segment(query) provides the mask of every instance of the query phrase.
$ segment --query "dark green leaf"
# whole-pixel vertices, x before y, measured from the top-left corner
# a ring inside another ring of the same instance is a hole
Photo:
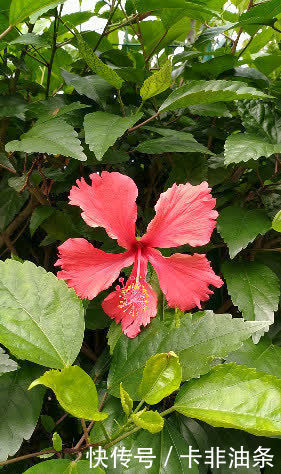
[[[85,76],[82,77],[76,74],[71,73],[65,70],[62,70],[61,74],[65,81],[67,85],[73,86],[74,88],[79,94],[84,95],[91,99],[92,99],[103,107],[105,106],[106,100],[111,94],[113,89],[111,85],[101,77],[97,75]]]
[[[76,132],[73,127],[62,119],[57,118],[46,122],[36,124],[26,133],[22,135],[20,141],[16,140],[7,143],[6,148],[6,152],[11,152],[20,151],[28,153],[35,153],[60,154],[67,157],[71,157],[84,162],[87,158],[84,153]]]
[[[278,308],[280,293],[280,289],[279,280],[276,274],[268,267],[258,262],[225,262],[223,265],[223,272],[226,279],[228,291],[231,296],[233,302],[240,310],[246,320],[266,321],[271,325],[274,321],[274,313]],[[253,338],[256,343],[264,332],[263,330],[253,334]]]
[[[84,124],[85,134],[85,140],[89,147],[95,154],[96,158],[100,161],[106,152],[115,142],[115,141],[125,133],[127,129],[131,127],[141,118],[142,114],[138,114],[128,117],[123,117],[99,111],[85,116]]]
[[[255,209],[251,210],[235,206],[230,206],[223,209],[220,213],[218,220],[218,230],[229,248],[230,257],[233,258],[260,234],[265,234],[271,227],[270,219],[266,215],[264,211]]]
[[[28,392],[28,387],[32,380],[40,374],[41,369],[30,365],[26,365],[15,372],[5,374],[0,377],[0,396],[1,400],[0,407],[0,461],[6,460],[8,456],[13,456],[19,449],[24,439],[28,440],[31,436],[33,432],[40,414],[43,397],[45,391],[42,387],[36,392]]]
[[[141,380],[143,370],[148,359],[155,354],[172,351],[177,351],[183,371],[183,380],[199,376],[209,371],[213,360],[224,357],[236,348],[252,334],[268,326],[265,322],[245,322],[240,318],[232,319],[230,315],[217,315],[210,311],[196,313],[193,321],[190,315],[185,315],[180,321],[180,327],[176,328],[164,326],[158,319],[153,320],[149,327],[133,340],[123,334],[119,337],[114,349],[112,362],[108,379],[108,386],[111,393],[115,396],[119,397],[119,386],[121,381],[125,389],[134,400],[139,399],[137,388]]]

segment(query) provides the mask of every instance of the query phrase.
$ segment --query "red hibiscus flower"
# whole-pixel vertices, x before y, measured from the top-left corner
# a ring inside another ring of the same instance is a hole
[[[117,240],[119,245],[128,250],[120,254],[110,254],[95,248],[84,238],[70,238],[59,247],[59,259],[55,264],[63,269],[57,273],[58,278],[63,279],[72,287],[81,298],[93,299],[100,292],[108,288],[118,277],[122,268],[127,267],[134,263],[132,273],[124,286],[124,280],[120,277],[121,286],[107,296],[102,304],[104,311],[119,324],[121,320],[122,331],[129,337],[134,338],[140,331],[141,326],[146,326],[157,313],[157,295],[146,281],[147,261],[151,263],[157,272],[160,286],[167,299],[169,306],[178,308],[183,311],[196,307],[200,308],[200,301],[206,301],[213,292],[208,285],[219,287],[224,283],[213,271],[205,255],[201,254],[190,255],[177,253],[168,258],[164,257],[155,247],[166,248],[188,244],[192,246],[201,246],[207,244],[215,226],[218,213],[213,209],[216,201],[210,194],[211,190],[205,181],[196,187],[189,184],[174,185],[161,195],[155,207],[156,214],[148,226],[146,234],[138,240],[135,236],[135,224],[137,217],[136,199],[138,194],[137,187],[132,179],[117,172],[104,172],[100,175],[90,174],[92,184],[88,185],[83,178],[77,181],[77,186],[73,186],[70,192],[70,204],[80,206],[82,210],[82,217],[89,226],[96,227],[103,226],[110,237]]]

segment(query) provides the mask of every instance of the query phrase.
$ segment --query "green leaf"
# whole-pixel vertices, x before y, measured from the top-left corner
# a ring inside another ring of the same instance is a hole
[[[165,184],[165,189],[167,189],[175,183],[179,184],[189,182],[193,185],[197,185],[200,184],[207,179],[208,163],[206,157],[201,154],[197,153],[188,153],[186,154],[174,154],[172,157],[173,167],[167,180]]]
[[[32,14],[46,6],[54,4],[54,0],[12,0],[10,8],[9,20],[11,25],[15,25],[21,22],[27,18]],[[60,0],[60,3],[63,4],[65,0]]]
[[[147,411],[141,413],[133,414],[131,417],[132,421],[138,426],[148,431],[153,434],[162,431],[164,424],[164,418],[156,411]]]
[[[229,248],[230,257],[233,258],[260,234],[262,235],[271,229],[271,222],[263,210],[256,209],[252,210],[236,206],[230,206],[223,209],[220,213],[218,220],[218,230]]]
[[[4,231],[9,224],[10,224],[26,202],[28,197],[28,193],[26,192],[19,194],[13,189],[7,185],[7,182],[5,178],[2,178],[0,188],[0,231]]]
[[[244,319],[252,321],[266,321],[271,325],[274,321],[274,313],[278,308],[280,293],[280,286],[278,277],[269,267],[258,262],[225,262],[223,265],[223,273],[226,279],[228,291],[231,296],[233,302],[243,314]],[[253,338],[256,343],[264,332],[263,330],[254,334]]]
[[[279,211],[278,211],[274,218],[272,222],[272,227],[275,231],[280,232],[281,232],[281,210]]]
[[[266,142],[274,144],[281,143],[281,118],[279,114],[272,104],[254,100],[244,101],[238,103],[238,111],[243,124],[248,134],[257,135],[264,138]]]
[[[54,430],[55,426],[55,423],[52,417],[48,415],[41,415],[40,418],[42,424],[45,430],[49,433],[50,433]]]
[[[255,5],[255,8],[251,8],[246,12],[241,15],[239,19],[239,24],[244,26],[245,25],[258,24],[256,25],[263,24],[267,25],[270,24],[274,24],[274,17],[281,13],[281,5],[279,0],[271,0]]]
[[[27,33],[19,36],[9,43],[10,45],[15,44],[30,45],[38,47],[50,47],[51,45],[50,41],[44,37],[43,36],[32,33]]]
[[[232,117],[232,115],[224,102],[216,102],[209,104],[193,105],[189,107],[189,110],[192,115],[196,115],[214,117]]]
[[[106,103],[106,99],[110,96],[113,89],[111,85],[101,77],[97,76],[98,75],[84,76],[82,77],[62,69],[61,74],[65,81],[67,85],[72,86],[79,94],[84,95],[93,100],[99,104],[104,108]]]
[[[11,152],[20,151],[28,153],[35,153],[60,154],[67,157],[71,157],[81,161],[87,160],[86,156],[83,152],[77,133],[72,126],[60,118],[46,121],[45,122],[36,124],[27,132],[21,135],[21,141],[15,140],[8,142],[5,148],[7,152]]]
[[[19,449],[24,439],[27,440],[31,437],[40,414],[44,394],[45,390],[42,388],[36,392],[30,393],[27,389],[31,381],[40,374],[41,369],[30,365],[25,365],[14,372],[5,374],[0,377],[0,391],[1,395],[0,414],[0,461],[6,460],[9,456],[13,456]]]
[[[227,362],[234,362],[238,364],[244,365],[250,368],[254,368],[258,370],[275,376],[281,379],[281,366],[280,362],[281,358],[281,349],[278,345],[273,344],[271,340],[265,336],[256,344],[250,339],[244,342],[241,348],[231,354],[227,358]]]
[[[173,351],[177,352],[183,373],[183,380],[202,375],[210,370],[213,360],[224,357],[235,349],[240,347],[243,341],[259,330],[267,327],[267,323],[261,322],[245,322],[239,318],[232,319],[230,315],[215,314],[211,311],[197,312],[193,317],[186,315],[180,320],[180,327],[165,327],[158,319],[154,319],[148,328],[135,339],[130,339],[123,334],[119,338],[115,346],[108,378],[108,387],[113,396],[119,397],[119,386],[121,381],[125,390],[129,392],[133,400],[139,400],[137,388],[140,382],[145,365],[148,359],[155,354]]]
[[[60,436],[57,432],[55,432],[52,437],[52,441],[54,449],[57,451],[61,451],[62,449],[62,440]]]
[[[208,154],[211,155],[215,155],[208,148],[201,144],[196,141],[193,136],[189,133],[184,134],[186,137],[181,136],[180,139],[176,133],[174,138],[172,135],[165,137],[151,140],[147,140],[141,143],[137,146],[136,150],[141,153],[152,154],[159,154],[171,152],[186,153],[190,153],[195,152]],[[183,135],[182,131],[181,135]]]
[[[240,365],[231,363],[215,366],[209,373],[198,380],[194,380],[183,385],[175,401],[175,409],[184,415],[193,418],[197,418],[208,423],[213,426],[234,428],[249,432],[258,436],[273,436],[281,434],[280,406],[281,380],[277,378]]]
[[[85,322],[86,328],[94,330],[99,329],[103,329],[109,326],[112,321],[109,317],[103,310],[101,305],[103,300],[107,295],[105,292],[101,292],[99,295],[89,302],[89,304],[87,307],[85,317]]]
[[[8,353],[7,355],[1,347],[0,348],[0,376],[6,373],[14,371],[18,369],[18,367],[17,363],[13,360],[9,358]]]
[[[98,467],[89,469],[89,460],[72,461],[65,459],[56,459],[54,460],[45,461],[34,466],[28,469],[24,474],[85,474],[89,474],[89,472],[96,474],[102,474],[106,473],[102,469]]]
[[[78,366],[73,366],[71,367],[67,367],[61,370],[52,370],[45,372],[43,376],[35,380],[30,384],[29,389],[41,384],[45,385],[53,390],[60,404],[64,409],[66,411],[75,417],[98,421],[105,419],[108,415],[105,413],[98,412],[98,399],[96,387],[91,377]]]
[[[143,376],[139,388],[140,398],[150,405],[156,404],[179,388],[182,378],[182,369],[179,361],[179,357],[172,351],[168,353],[158,354],[154,355],[147,361],[143,372]]]
[[[117,324],[113,321],[110,326],[107,334],[108,344],[110,348],[110,353],[112,356],[115,347],[118,341],[118,340],[122,334],[122,329],[120,325],[121,324]]]
[[[156,72],[145,81],[141,88],[140,93],[142,100],[145,101],[150,98],[155,96],[166,90],[172,83],[172,67],[169,60],[164,63],[160,70]]]
[[[122,441],[117,447],[129,449],[132,454],[128,467],[130,469],[122,471],[131,474],[144,474],[148,472],[151,474],[173,474],[177,472],[183,474],[188,472],[190,474],[199,474],[199,466],[193,461],[190,469],[188,466],[188,460],[181,457],[181,454],[187,454],[188,450],[188,445],[194,446],[194,438],[190,437],[187,443],[177,427],[177,421],[175,417],[171,417],[165,420],[164,428],[160,433],[152,434],[147,431],[141,430],[137,432],[133,439],[131,437]],[[147,448],[151,448],[154,456],[152,467],[149,470],[146,463],[140,463],[137,457],[139,454],[139,449]],[[112,465],[108,459],[109,465],[108,474],[114,474],[116,471]],[[170,449],[170,456],[167,462],[167,456]]]
[[[27,109],[27,105],[25,101],[20,97],[2,96],[0,94],[0,118],[11,117],[16,117],[22,120],[25,120],[25,113]]]
[[[132,411],[133,407],[133,401],[130,396],[123,388],[122,383],[120,383],[120,396],[122,407],[126,415],[129,416]]]
[[[31,238],[33,236],[35,232],[42,223],[51,216],[54,212],[54,208],[47,206],[41,206],[36,208],[33,212],[31,217],[29,226]]]
[[[142,114],[138,114],[128,117],[123,117],[99,111],[85,116],[84,124],[85,134],[85,141],[89,146],[90,150],[94,152],[97,159],[101,160],[106,151],[114,144],[116,140],[120,137],[141,118]]]
[[[38,267],[27,261],[22,263],[12,260],[0,261],[0,342],[8,348],[17,358],[24,359],[52,368],[62,368],[73,363],[80,350],[84,334],[83,305],[73,290],[68,288],[65,282],[56,278],[54,274],[46,272],[42,267]]]
[[[85,42],[83,38],[79,33],[76,28],[74,28],[76,36],[79,51],[81,55],[93,72],[101,77],[117,89],[121,89],[123,82],[124,82],[113,69],[109,68],[105,63],[103,63],[93,51],[89,45]]]
[[[225,143],[225,162],[227,165],[233,163],[246,162],[252,159],[255,160],[259,159],[261,156],[268,157],[272,155],[277,153],[281,153],[281,143],[276,144],[267,142],[262,136],[255,135],[247,133],[234,133],[228,137]]]
[[[166,8],[183,8],[185,5],[185,0],[165,0],[165,4],[164,5],[162,0],[135,0],[136,6],[138,11],[141,12],[150,11],[150,10]]]
[[[173,110],[199,104],[205,104],[223,101],[231,101],[245,99],[264,99],[269,98],[269,96],[260,91],[245,84],[239,81],[236,82],[223,80],[204,81],[202,80],[194,80],[187,83],[187,84],[177,89],[173,92],[171,94],[162,105],[159,110],[161,112],[168,110]]]

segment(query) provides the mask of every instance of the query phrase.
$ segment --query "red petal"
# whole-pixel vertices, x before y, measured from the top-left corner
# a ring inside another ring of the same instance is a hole
[[[135,265],[131,276],[128,280],[124,288],[119,288],[115,291],[109,294],[102,303],[103,311],[118,323],[121,321],[122,330],[128,337],[133,338],[140,332],[141,326],[147,326],[149,323],[151,318],[155,317],[157,312],[157,295],[149,284],[146,281],[144,276],[140,278],[139,284],[136,283],[134,275],[136,274],[136,265]]]
[[[122,268],[129,266],[134,262],[134,255],[131,251],[120,254],[108,254],[101,250],[95,248],[86,240],[82,238],[70,238],[58,248],[59,252],[59,258],[55,264],[57,266],[61,266],[62,270],[58,272],[57,277],[66,281],[69,287],[74,288],[75,292],[82,298],[86,298],[93,299],[100,292],[108,288],[117,278]]]
[[[170,307],[176,307],[183,311],[191,309],[197,306],[201,309],[200,301],[206,301],[213,292],[209,288],[209,284],[218,288],[223,285],[223,281],[213,271],[205,255],[201,254],[187,255],[178,253],[167,258],[163,257],[159,251],[151,248],[147,253],[149,260],[154,267],[158,275],[160,286],[167,299],[168,303]]]
[[[100,226],[105,228],[110,237],[118,240],[119,245],[125,248],[130,248],[135,241],[135,225],[137,214],[136,200],[138,193],[137,187],[132,179],[117,172],[111,172],[103,171],[101,176],[95,173],[90,175],[93,184],[88,185],[83,178],[76,181],[77,186],[73,186],[70,192],[70,204],[80,206],[83,211],[82,216],[85,221],[89,226],[96,227]]]
[[[152,221],[148,225],[147,232],[140,241],[149,246],[155,247],[166,248],[179,246],[187,243],[192,246],[200,246],[208,243],[216,223],[215,220],[219,214],[213,209],[217,201],[210,195],[211,189],[206,181],[197,186],[193,186],[188,183],[186,184],[174,185],[161,195],[155,207],[156,214]]]

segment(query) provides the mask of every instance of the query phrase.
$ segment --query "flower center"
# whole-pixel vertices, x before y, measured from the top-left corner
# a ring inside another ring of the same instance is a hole
[[[130,281],[128,281],[129,284],[121,289],[119,296],[119,303],[118,307],[122,309],[124,313],[127,313],[134,318],[137,317],[140,311],[146,311],[149,297],[149,294],[144,285],[139,282],[135,281],[135,277],[131,277]],[[122,279],[118,279],[123,283]]]

